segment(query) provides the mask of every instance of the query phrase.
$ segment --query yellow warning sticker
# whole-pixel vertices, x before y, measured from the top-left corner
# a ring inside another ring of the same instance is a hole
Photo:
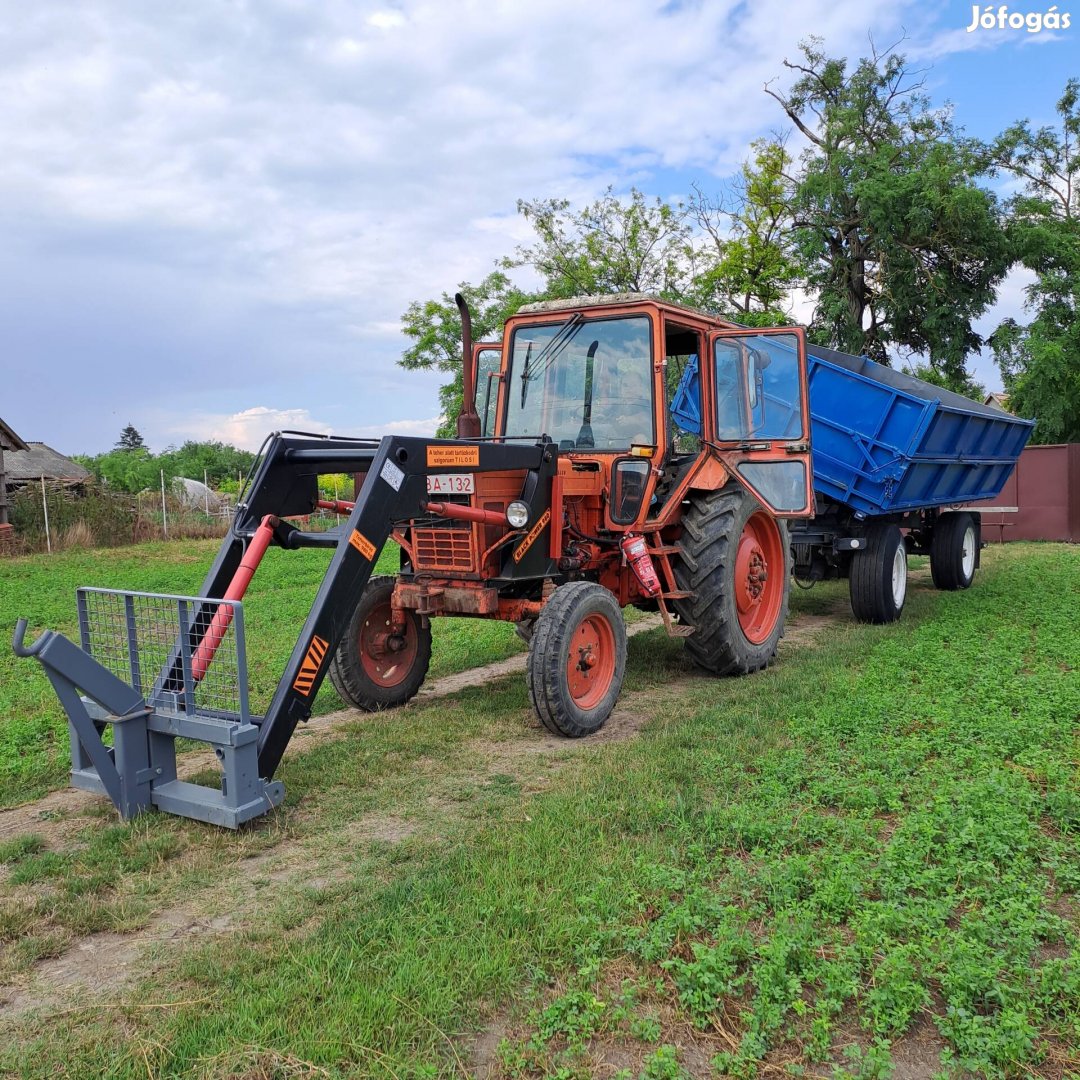
[[[428,445],[427,450],[427,467],[450,467],[479,466],[479,447],[466,445],[458,446],[446,446]]]
[[[293,684],[293,688],[299,693],[305,697],[310,695],[319,670],[327,652],[328,644],[326,640],[314,635],[298,675]]]
[[[519,563],[551,520],[551,511],[549,507],[538,520],[530,531],[513,552],[513,559],[515,563]]]
[[[372,562],[376,554],[376,546],[372,543],[357,530],[353,530],[349,538],[349,543],[367,559]]]

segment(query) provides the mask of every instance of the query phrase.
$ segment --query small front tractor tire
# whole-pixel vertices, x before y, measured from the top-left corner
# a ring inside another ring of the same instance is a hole
[[[788,609],[791,566],[789,535],[785,523],[764,509],[757,500],[735,481],[717,491],[693,494],[683,520],[683,531],[674,568],[678,589],[692,595],[672,602],[681,621],[696,628],[684,643],[696,665],[716,675],[747,674],[764,668],[774,659]]]
[[[907,566],[906,547],[903,535],[895,524],[870,525],[867,531],[867,546],[856,551],[852,558],[849,575],[849,588],[852,611],[857,621],[875,624],[888,624],[899,619],[905,603],[907,587]]]
[[[532,704],[543,725],[552,733],[574,738],[592,734],[604,724],[617,702],[625,673],[627,650],[627,637],[621,609],[611,591],[591,581],[570,582],[555,589],[536,620],[531,640],[527,668],[527,683]]]
[[[961,511],[942,513],[934,523],[930,549],[930,561],[931,573],[934,584],[940,590],[960,590],[969,588],[973,581],[977,565],[979,536],[975,519],[970,513]]]
[[[358,709],[374,712],[401,706],[415,696],[425,679],[431,656],[431,626],[424,627],[415,612],[407,611],[404,634],[393,635],[391,600],[395,584],[394,577],[383,576],[370,579],[364,590],[328,671],[331,682],[344,702]]]

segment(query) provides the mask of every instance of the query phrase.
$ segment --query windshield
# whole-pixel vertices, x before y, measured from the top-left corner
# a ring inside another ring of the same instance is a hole
[[[517,328],[512,338],[505,434],[509,436],[548,436],[563,449],[627,450],[632,444],[655,445],[652,397],[652,353],[650,320],[645,315],[588,321],[580,319]]]

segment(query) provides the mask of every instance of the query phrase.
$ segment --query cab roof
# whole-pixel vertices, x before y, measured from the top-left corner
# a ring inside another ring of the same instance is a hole
[[[715,321],[725,326],[732,325],[716,315],[656,296],[652,294],[637,292],[618,293],[580,296],[563,299],[540,301],[523,305],[516,314],[538,314],[601,307],[640,305],[644,303],[654,304],[666,309],[684,312],[697,318]]]

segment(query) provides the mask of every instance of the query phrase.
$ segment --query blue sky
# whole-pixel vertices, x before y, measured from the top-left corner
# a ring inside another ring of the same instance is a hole
[[[829,52],[854,58],[900,39],[935,103],[954,102],[958,123],[987,138],[1020,117],[1047,124],[1067,79],[1080,73],[1080,26],[1058,31],[967,30],[971,4],[832,0],[780,3],[539,0],[533,3],[188,0],[182,5],[53,0],[43,5],[4,3],[0,56],[4,158],[0,162],[0,323],[3,375],[0,415],[21,434],[69,453],[106,451],[130,421],[156,451],[189,438],[216,438],[254,448],[269,430],[286,427],[364,435],[431,432],[436,422],[438,376],[405,372],[394,364],[404,345],[398,321],[408,303],[481,278],[529,232],[515,212],[516,199],[559,195],[583,204],[611,185],[677,199],[695,182],[708,191],[737,169],[752,139],[785,128],[783,114],[761,88],[767,78],[788,84],[783,62],[810,33],[822,36]],[[1023,276],[1011,275],[981,330],[1021,311]],[[998,379],[990,362],[976,358],[975,372],[991,387]],[[1047,12],[1050,4],[1008,5],[1010,13]]]

